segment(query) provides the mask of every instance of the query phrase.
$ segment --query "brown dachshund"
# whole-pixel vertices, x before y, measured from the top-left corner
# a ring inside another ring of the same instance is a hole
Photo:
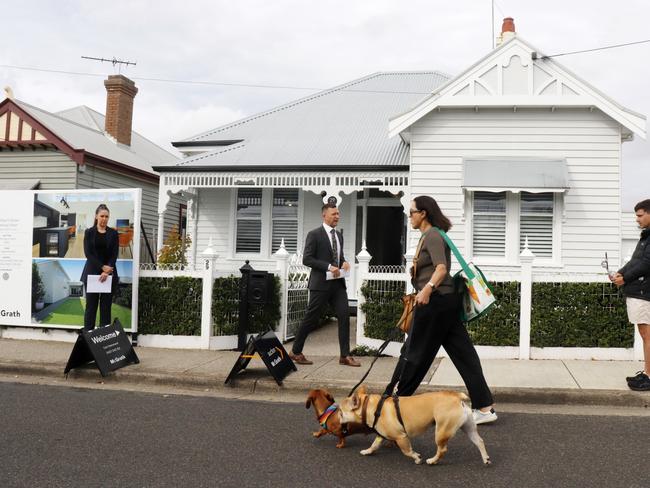
[[[345,447],[345,437],[354,434],[362,433],[367,434],[372,432],[369,426],[359,423],[355,423],[341,424],[339,415],[338,406],[335,402],[333,397],[326,389],[313,389],[309,391],[306,403],[307,410],[313,404],[317,419],[321,427],[319,431],[313,432],[313,436],[317,438],[329,433],[339,438],[336,448],[341,448]]]

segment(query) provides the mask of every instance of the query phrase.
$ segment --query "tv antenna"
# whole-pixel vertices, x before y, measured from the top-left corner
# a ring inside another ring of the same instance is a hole
[[[114,57],[112,59],[98,58],[97,57],[81,56],[82,60],[83,59],[93,60],[103,62],[108,62],[112,64],[114,68],[117,66],[118,72],[120,74],[122,65],[127,66],[132,65],[134,66],[138,63],[118,59]]]

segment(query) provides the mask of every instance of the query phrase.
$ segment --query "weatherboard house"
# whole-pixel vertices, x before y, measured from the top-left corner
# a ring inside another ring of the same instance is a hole
[[[50,112],[14,98],[12,91],[7,88],[7,98],[0,102],[0,190],[57,190],[80,189],[142,188],[142,222],[149,240],[153,241],[158,228],[157,208],[159,176],[152,168],[153,163],[173,163],[179,158],[132,130],[132,118],[134,98],[139,90],[132,81],[121,74],[107,77],[104,83],[107,93],[106,116],[84,105],[57,112]],[[185,206],[179,196],[175,196],[170,202],[163,230],[166,236],[173,226],[183,224]],[[140,254],[146,259],[145,253]]]
[[[505,21],[500,45],[454,78],[436,72],[379,72],[174,143],[186,156],[181,161],[161,162],[153,167],[160,173],[159,226],[163,224],[170,197],[183,193],[188,199],[188,232],[193,238],[189,259],[200,265],[203,250],[210,246],[218,255],[218,267],[237,269],[247,259],[256,268],[271,269],[281,242],[290,253],[300,251],[307,231],[319,225],[322,201],[334,195],[340,203],[346,255],[351,262],[365,243],[375,265],[401,264],[419,236],[406,225],[409,202],[415,195],[432,195],[454,224],[450,235],[463,254],[489,271],[517,272],[520,268],[520,254],[526,243],[535,256],[534,266],[550,273],[597,273],[605,250],[613,264],[621,261],[621,145],[635,136],[645,138],[645,117],[622,106],[519,37],[510,18]]]

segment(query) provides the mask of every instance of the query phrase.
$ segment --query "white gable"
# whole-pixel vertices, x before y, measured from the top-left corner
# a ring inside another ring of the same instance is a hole
[[[527,107],[582,107],[599,109],[627,129],[622,131],[625,137],[634,133],[645,139],[645,117],[622,107],[590,85],[577,77],[552,59],[546,59],[532,47],[519,38],[515,37],[492,52],[462,74],[452,80],[412,109],[391,119],[389,126],[390,137],[399,134],[406,138],[404,131],[427,114],[440,107],[512,107],[513,109]]]

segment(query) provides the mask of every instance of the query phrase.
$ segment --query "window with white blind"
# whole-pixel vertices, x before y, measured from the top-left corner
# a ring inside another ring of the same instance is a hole
[[[279,248],[283,239],[287,251],[291,253],[295,253],[297,249],[298,227],[298,213],[299,193],[298,189],[274,189],[272,197],[272,218],[271,241],[271,253],[275,253]]]
[[[242,188],[237,190],[236,211],[236,253],[260,253],[261,249],[262,217],[262,202],[263,190],[256,188]]]
[[[473,235],[473,252],[474,256],[505,256],[506,240],[506,193],[477,192],[474,194]]]
[[[520,198],[520,223],[519,227],[520,247],[520,251],[524,249],[526,237],[528,240],[528,247],[538,258],[552,258],[553,254],[553,193],[532,193],[522,192]]]
[[[559,255],[554,255],[554,246],[559,244],[559,234],[560,230],[557,217],[559,197],[551,192],[540,193],[518,192],[485,192],[477,191],[473,193],[471,233],[472,231],[472,256],[478,258],[480,262],[517,263],[519,253],[523,250],[527,237],[529,249],[535,254],[537,259],[548,260],[559,259]]]

